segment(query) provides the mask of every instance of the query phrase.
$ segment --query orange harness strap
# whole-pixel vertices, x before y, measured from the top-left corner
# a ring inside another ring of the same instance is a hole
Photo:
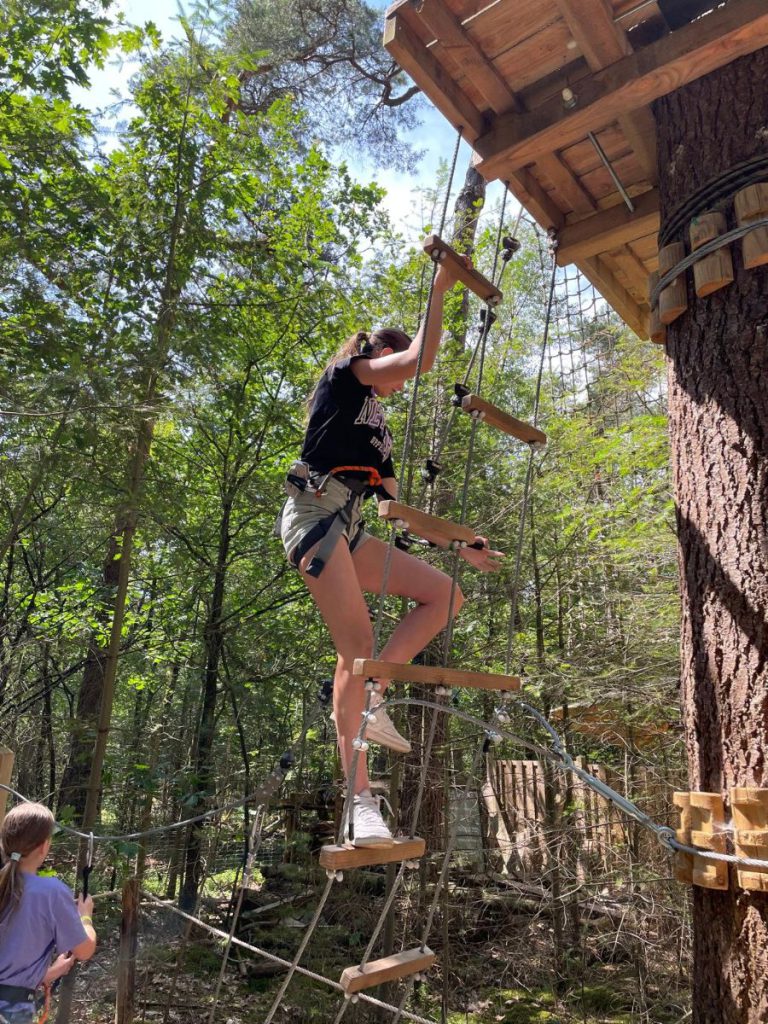
[[[37,1024],[46,1024],[49,1018],[51,1005],[51,985],[44,985],[45,1001],[40,1015],[37,1021]]]
[[[364,472],[368,474],[368,484],[372,487],[377,487],[382,485],[382,478],[380,473],[376,468],[368,466],[339,466],[331,469],[328,475],[334,476],[346,472]]]

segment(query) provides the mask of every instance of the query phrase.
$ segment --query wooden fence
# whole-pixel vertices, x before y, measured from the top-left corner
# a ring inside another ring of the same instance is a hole
[[[551,791],[548,800],[545,769],[541,762],[530,760],[498,760],[491,763],[481,794],[486,824],[486,842],[490,851],[495,851],[499,869],[523,879],[540,875],[548,869],[554,857],[562,858],[565,846],[579,876],[620,871],[632,858],[662,855],[654,837],[626,819],[615,807],[571,773],[552,771],[550,778]],[[671,785],[642,765],[623,776],[601,765],[588,763],[586,758],[577,758],[579,765],[633,800],[656,820],[666,823],[670,821]]]

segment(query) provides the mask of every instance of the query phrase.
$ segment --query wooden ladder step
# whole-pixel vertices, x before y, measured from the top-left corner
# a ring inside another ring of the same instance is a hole
[[[380,865],[409,860],[417,860],[424,856],[426,840],[419,838],[395,837],[392,847],[361,847],[330,845],[323,846],[320,851],[319,862],[322,867],[332,870],[341,870],[367,866]]]
[[[545,445],[547,440],[546,435],[535,427],[510,415],[479,396],[472,394],[468,394],[462,398],[460,408],[469,414],[480,414],[480,418],[488,424],[529,444]]]
[[[476,533],[469,527],[427,514],[418,509],[393,500],[384,500],[378,503],[378,514],[380,518],[392,521],[401,521],[411,533],[433,541],[444,541],[450,544],[456,542],[470,544],[475,543]]]
[[[437,958],[427,946],[423,949],[417,948],[409,950],[367,963],[363,969],[358,966],[346,968],[341,975],[340,983],[345,992],[353,993],[421,972],[431,967]]]
[[[473,268],[467,266],[463,257],[437,235],[430,235],[424,240],[423,247],[424,251],[431,257],[445,263],[450,264],[453,275],[470,290],[480,298],[493,306],[497,305],[502,301],[503,295],[489,280]]]
[[[353,675],[369,678],[394,680],[403,682],[450,687],[465,687],[478,689],[502,691],[517,691],[521,685],[521,678],[497,674],[466,671],[436,666],[426,666],[365,659],[355,659],[353,666]]]

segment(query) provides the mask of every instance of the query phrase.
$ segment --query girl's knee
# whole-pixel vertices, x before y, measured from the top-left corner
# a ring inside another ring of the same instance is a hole
[[[461,589],[457,584],[454,588],[451,578],[444,574],[439,600],[447,617],[450,609],[453,618],[457,615],[461,609],[464,603],[464,596]]]

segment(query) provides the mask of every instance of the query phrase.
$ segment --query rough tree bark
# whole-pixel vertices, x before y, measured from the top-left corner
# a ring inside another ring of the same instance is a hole
[[[739,243],[732,247],[735,273],[733,285],[698,300],[689,281],[689,310],[668,328],[671,445],[677,508],[682,609],[681,687],[691,789],[727,793],[731,786],[768,786],[765,752],[768,748],[768,296],[768,267],[744,270]],[[708,179],[768,149],[768,51],[762,49],[660,100],[654,107],[658,123],[662,225],[675,207]],[[732,871],[730,890],[723,892],[694,888],[694,1023],[699,1024],[757,1024],[768,1020],[768,897],[739,889]],[[731,198],[721,205],[733,227],[733,204]]]

